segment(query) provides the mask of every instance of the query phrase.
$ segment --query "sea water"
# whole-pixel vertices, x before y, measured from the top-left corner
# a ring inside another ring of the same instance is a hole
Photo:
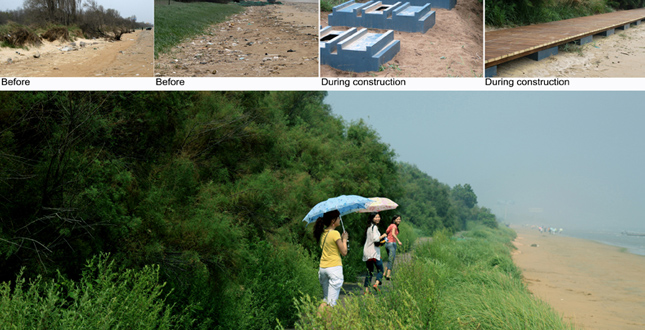
[[[621,230],[599,229],[564,229],[562,233],[556,234],[557,235],[567,236],[595,241],[601,243],[618,247],[625,248],[631,253],[645,256],[645,236],[630,236],[623,234]],[[645,233],[645,228],[639,231],[635,230],[629,232]]]

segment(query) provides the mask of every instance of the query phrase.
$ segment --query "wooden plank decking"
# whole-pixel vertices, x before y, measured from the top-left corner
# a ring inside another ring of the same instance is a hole
[[[488,32],[485,33],[485,67],[487,68],[546,49],[550,48],[589,36],[645,19],[645,8],[636,9],[596,15],[546,23]]]

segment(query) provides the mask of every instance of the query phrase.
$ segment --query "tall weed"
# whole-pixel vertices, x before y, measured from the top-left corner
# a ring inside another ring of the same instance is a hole
[[[181,311],[173,316],[173,307],[166,304],[162,293],[163,285],[158,282],[159,266],[147,266],[138,271],[130,269],[120,270],[106,254],[93,258],[87,262],[84,273],[80,281],[76,282],[63,278],[60,274],[56,280],[45,280],[40,276],[27,282],[20,272],[13,284],[4,282],[0,284],[0,329],[169,329],[182,324],[190,327],[190,322]]]
[[[360,329],[389,328],[404,329],[574,329],[573,325],[567,323],[547,304],[534,297],[526,288],[521,279],[521,274],[510,258],[511,242],[516,233],[506,228],[492,229],[481,224],[475,225],[469,224],[470,229],[460,237],[452,237],[448,230],[436,231],[432,241],[418,244],[413,251],[412,260],[401,265],[392,281],[392,287],[383,289],[381,294],[364,296],[350,295],[338,305],[320,312],[317,308],[319,301],[306,294],[295,300],[298,318],[295,329],[324,329],[339,328]]]

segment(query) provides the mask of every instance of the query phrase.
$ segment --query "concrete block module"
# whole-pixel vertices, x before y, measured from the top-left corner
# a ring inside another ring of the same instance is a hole
[[[434,26],[435,22],[435,11],[432,11],[430,3],[427,3],[422,6],[413,6],[408,2],[397,2],[393,4],[385,4],[381,1],[371,1],[361,4],[351,0],[333,8],[333,12],[328,17],[328,24],[331,26],[341,26],[360,27],[391,30],[416,33],[417,32],[424,33]]]
[[[321,64],[327,65],[341,70],[357,72],[378,71],[380,66],[391,60],[400,50],[400,42],[394,39],[393,31],[388,31],[384,33],[371,33],[364,29],[359,30],[352,28],[346,31],[333,30],[331,25],[322,29],[320,35],[320,42]]]

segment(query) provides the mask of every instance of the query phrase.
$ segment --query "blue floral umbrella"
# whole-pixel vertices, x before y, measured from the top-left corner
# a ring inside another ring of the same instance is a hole
[[[325,213],[330,211],[337,210],[340,212],[341,216],[358,211],[358,210],[366,208],[366,206],[374,201],[358,195],[343,195],[341,196],[335,197],[319,203],[310,210],[303,220],[308,224],[315,221]],[[345,230],[343,224],[343,232]],[[342,218],[341,223],[342,225]]]

